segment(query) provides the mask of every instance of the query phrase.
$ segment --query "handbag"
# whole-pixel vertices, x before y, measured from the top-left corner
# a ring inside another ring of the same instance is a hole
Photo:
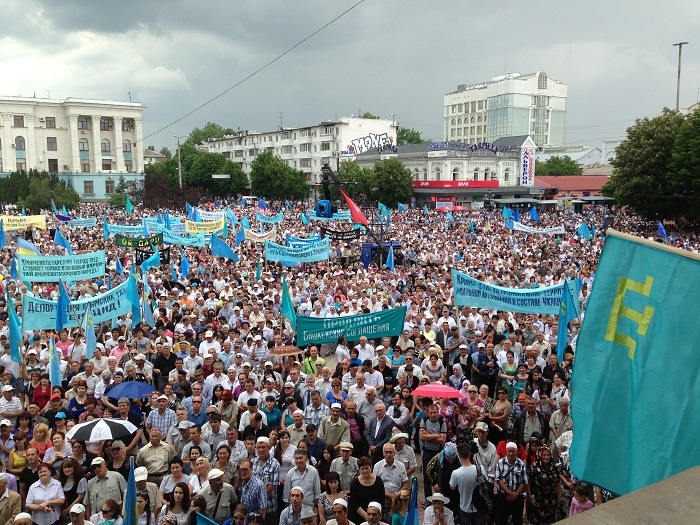
[[[472,503],[478,512],[484,514],[488,514],[492,512],[494,507],[493,488],[488,481],[482,474],[481,467],[474,457],[474,461],[476,468],[476,484],[472,494]]]

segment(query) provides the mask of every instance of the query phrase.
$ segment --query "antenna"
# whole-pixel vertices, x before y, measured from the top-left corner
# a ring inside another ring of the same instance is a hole
[[[278,110],[279,120],[279,125],[280,131],[283,127],[283,112],[279,111]]]
[[[130,102],[132,102],[131,93],[132,92],[128,91],[129,99]]]

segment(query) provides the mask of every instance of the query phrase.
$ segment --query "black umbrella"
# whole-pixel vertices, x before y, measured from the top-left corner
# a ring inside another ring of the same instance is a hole
[[[81,441],[99,441],[107,439],[120,439],[129,436],[137,430],[137,427],[127,420],[117,419],[97,419],[76,425],[68,431],[66,438]]]

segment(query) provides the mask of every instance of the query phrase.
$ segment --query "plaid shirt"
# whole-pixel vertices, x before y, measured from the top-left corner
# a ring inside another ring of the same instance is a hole
[[[319,428],[322,418],[326,416],[330,415],[330,410],[328,406],[323,403],[321,403],[318,409],[315,409],[312,404],[308,405],[304,410],[304,423],[308,425],[309,424],[314,424],[318,428]]]
[[[261,480],[254,475],[248,482],[242,482],[240,486],[241,497],[240,501],[248,507],[248,512],[260,512],[261,509],[267,508],[268,502],[268,497],[265,486]]]
[[[516,462],[512,465],[508,462],[507,456],[498,461],[496,469],[496,481],[503,481],[510,491],[515,491],[521,484],[526,485],[530,484],[525,463],[520,459],[516,457]],[[498,487],[499,493],[504,493],[499,483]],[[525,491],[520,495],[525,497]]]
[[[280,464],[274,457],[270,456],[263,466],[258,456],[253,459],[253,475],[261,481],[263,485],[263,489],[267,492],[265,488],[269,485],[279,486],[280,480]],[[270,512],[277,512],[277,488],[271,492],[267,494],[267,510]]]
[[[177,420],[175,412],[168,407],[163,414],[160,414],[158,409],[152,410],[148,415],[146,422],[147,425],[151,425],[152,428],[160,428],[163,434],[166,434],[172,426],[176,424]]]

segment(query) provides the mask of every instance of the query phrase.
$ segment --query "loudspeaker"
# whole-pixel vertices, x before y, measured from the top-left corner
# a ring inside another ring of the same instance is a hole
[[[316,211],[316,215],[320,217],[331,218],[333,214],[331,203],[329,200],[321,200],[317,202]]]

